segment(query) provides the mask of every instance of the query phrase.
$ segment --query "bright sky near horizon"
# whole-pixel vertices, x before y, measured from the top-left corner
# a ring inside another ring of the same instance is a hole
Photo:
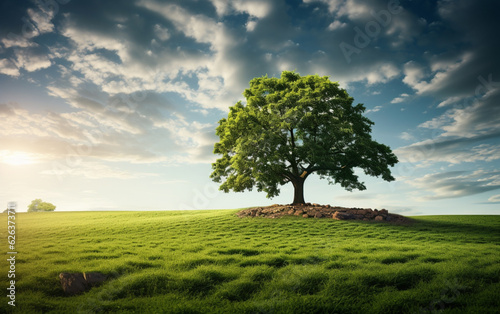
[[[305,199],[310,202],[353,207],[385,208],[392,212],[408,215],[433,214],[500,214],[500,42],[498,38],[500,1],[448,0],[431,1],[361,0],[233,0],[197,0],[185,1],[133,0],[126,1],[72,0],[28,1],[6,0],[0,6],[0,207],[17,200],[20,212],[36,197],[57,205],[57,210],[140,210],[234,208],[292,202],[292,185],[284,186],[280,196],[270,200],[257,191],[225,194],[210,179],[216,123],[227,115],[228,107],[243,99],[242,93],[252,78],[265,75],[278,77],[283,70],[295,70],[302,75],[318,74],[339,82],[356,101],[367,106],[366,116],[375,122],[372,136],[379,142],[390,146],[401,161],[392,171],[397,180],[391,183],[361,175],[367,186],[367,191],[348,192],[314,176],[305,181]]]

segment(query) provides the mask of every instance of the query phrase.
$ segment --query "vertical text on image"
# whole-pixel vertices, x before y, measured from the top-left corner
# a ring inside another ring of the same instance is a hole
[[[9,252],[8,250],[7,255],[9,256],[7,259],[9,267],[8,274],[7,273],[9,287],[7,289],[7,298],[9,298],[8,304],[15,307],[16,295],[16,284],[15,280],[16,262],[16,220],[16,216],[17,202],[9,202],[7,208],[7,226],[8,240],[7,238]]]

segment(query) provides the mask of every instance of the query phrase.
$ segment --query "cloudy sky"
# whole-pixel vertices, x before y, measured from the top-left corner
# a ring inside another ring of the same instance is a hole
[[[0,205],[15,200],[23,211],[35,197],[54,203],[58,210],[148,210],[204,208],[234,208],[292,202],[292,186],[284,186],[278,198],[267,200],[264,193],[252,192],[223,194],[210,179],[216,123],[227,114],[227,108],[243,98],[242,93],[252,78],[266,75],[279,76],[282,70],[295,70],[302,75],[318,74],[339,82],[356,100],[367,107],[366,116],[375,122],[372,137],[392,148],[401,161],[392,171],[397,180],[389,183],[376,178],[364,177],[368,190],[350,193],[312,175],[305,186],[306,201],[344,206],[382,208],[407,215],[430,214],[500,214],[500,42],[498,38],[500,1],[324,0],[227,1],[223,0],[130,0],[126,1],[72,0],[32,1],[7,0],[0,3]]]

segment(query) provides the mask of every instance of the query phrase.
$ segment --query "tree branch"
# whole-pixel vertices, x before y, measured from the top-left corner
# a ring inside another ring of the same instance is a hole
[[[295,175],[299,175],[298,172],[299,172],[296,159],[295,150],[296,149],[294,133],[293,132],[293,128],[289,129],[291,137],[290,136],[291,146],[291,154],[292,160],[289,160],[292,166],[293,171]]]
[[[342,170],[346,168],[350,168],[351,167],[351,163],[347,163],[347,164],[341,167],[330,167],[314,166],[309,168],[309,166],[305,171],[309,172],[308,173],[308,175],[314,172],[319,171],[338,171]]]

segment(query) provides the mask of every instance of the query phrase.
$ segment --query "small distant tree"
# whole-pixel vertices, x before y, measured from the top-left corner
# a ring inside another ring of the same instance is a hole
[[[284,71],[280,78],[259,77],[250,81],[250,88],[245,90],[243,94],[247,100],[246,104],[239,102],[229,108],[228,117],[220,120],[216,132],[221,140],[215,144],[214,153],[222,156],[212,165],[213,171],[211,178],[216,182],[222,182],[220,189],[226,192],[230,190],[238,192],[256,187],[258,191],[267,192],[267,198],[279,195],[281,184],[292,183],[294,187],[293,204],[305,204],[303,192],[304,182],[313,172],[326,179],[332,184],[339,184],[347,190],[367,189],[354,172],[356,168],[363,169],[365,174],[381,178],[387,181],[395,180],[389,168],[399,162],[389,147],[372,140],[370,133],[373,122],[363,116],[365,108],[362,104],[353,105],[353,98],[335,82],[330,81],[327,77],[313,75],[301,77],[298,73]]]
[[[28,207],[28,212],[32,212],[49,211],[54,211],[56,208],[56,206],[51,203],[45,202],[44,202],[40,199],[34,199]]]

